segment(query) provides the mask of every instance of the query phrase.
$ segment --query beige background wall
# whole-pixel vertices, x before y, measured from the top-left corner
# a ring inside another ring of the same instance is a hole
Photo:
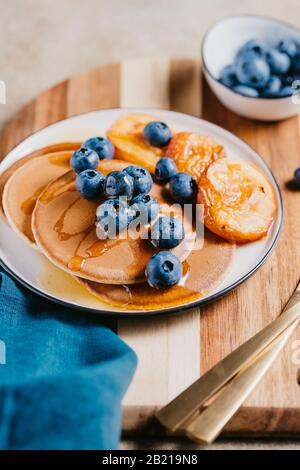
[[[216,20],[226,15],[242,13],[262,14],[280,18],[300,26],[300,0],[0,0],[0,78],[7,83],[7,105],[0,105],[0,128],[13,114],[18,108],[41,90],[71,75],[99,64],[114,61],[124,58],[158,54],[184,56],[198,56],[201,40],[206,29]]]

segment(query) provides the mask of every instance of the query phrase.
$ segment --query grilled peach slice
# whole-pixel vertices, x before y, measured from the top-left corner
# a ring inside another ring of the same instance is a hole
[[[175,160],[177,167],[180,172],[189,172],[196,180],[198,182],[201,176],[208,166],[210,164],[217,159],[225,156],[223,147],[214,143],[209,137],[192,132],[180,132],[175,134],[168,145],[166,152],[166,156],[173,158]]]
[[[128,165],[124,160],[120,160],[114,159],[113,160],[107,159],[102,159],[104,160],[100,160],[97,170],[101,172],[105,176],[112,171],[121,171],[125,169]]]
[[[164,149],[151,146],[144,140],[143,131],[145,125],[152,121],[159,120],[160,119],[150,115],[140,114],[131,114],[122,116],[114,122],[114,123],[107,133],[107,137],[111,140],[115,147],[115,158],[146,167],[150,172],[154,172],[157,161],[164,155]]]
[[[273,220],[276,209],[275,197],[272,187],[264,175],[254,165],[238,162],[233,162],[223,158],[212,163],[201,177],[198,192],[198,203],[202,203],[204,207],[204,224],[211,231],[225,239],[242,243],[257,240],[266,235]]]
[[[112,132],[115,135],[126,137],[131,136],[141,135],[145,126],[152,121],[160,121],[160,119],[154,116],[145,114],[127,114],[123,115],[114,122],[112,126],[108,132]]]

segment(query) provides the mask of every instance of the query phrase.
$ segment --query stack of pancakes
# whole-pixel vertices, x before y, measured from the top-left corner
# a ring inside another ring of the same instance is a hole
[[[75,182],[76,176],[70,167],[70,159],[74,150],[81,146],[77,141],[51,145],[36,151],[20,159],[0,175],[0,214],[19,235],[34,248],[40,250],[54,265],[73,276],[91,292],[103,301],[121,309],[141,310],[158,309],[186,303],[197,299],[217,285],[222,279],[231,261],[233,253],[233,246],[211,234],[205,237],[204,249],[195,251],[195,233],[191,219],[180,213],[181,220],[185,228],[185,238],[173,251],[183,264],[184,279],[177,286],[161,291],[154,289],[147,284],[145,277],[145,269],[149,258],[158,251],[148,239],[120,235],[117,239],[107,240],[99,240],[96,235],[95,220],[97,207],[102,201],[92,201],[85,199],[77,192]],[[165,188],[154,183],[150,193],[160,204],[162,214],[174,213],[173,201],[169,200]],[[116,159],[100,161],[98,169],[105,175],[114,170],[122,170],[130,164],[126,155],[126,161]],[[131,163],[141,164],[130,158]],[[115,154],[120,158],[120,152]]]

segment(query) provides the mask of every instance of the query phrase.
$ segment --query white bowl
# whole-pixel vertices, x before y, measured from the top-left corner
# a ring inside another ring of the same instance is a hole
[[[221,71],[224,66],[232,63],[239,48],[245,44],[249,39],[262,39],[268,46],[275,47],[282,38],[288,37],[293,39],[300,44],[300,30],[285,23],[274,19],[259,16],[245,15],[240,16],[233,16],[225,18],[217,22],[207,31],[202,44],[202,60],[205,77],[210,87],[219,99],[227,108],[240,115],[258,120],[271,121],[284,119],[300,113],[300,102],[297,89],[293,96],[284,97],[266,98],[245,97],[230,89],[218,81],[219,76]]]

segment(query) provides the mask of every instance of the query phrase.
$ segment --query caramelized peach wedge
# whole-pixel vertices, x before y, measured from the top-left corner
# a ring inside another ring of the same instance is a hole
[[[224,148],[220,145],[215,144],[211,138],[194,132],[180,132],[175,134],[169,144],[166,151],[166,156],[173,158],[179,171],[189,173],[199,182],[202,174],[212,162],[225,156]]]
[[[202,203],[204,207],[204,224],[209,230],[225,239],[241,243],[250,242],[260,239],[266,235],[272,223],[276,209],[275,195],[269,182],[259,169],[254,166],[244,162],[229,161],[226,157],[212,163],[200,179],[198,191],[198,203]]]
[[[122,116],[114,122],[112,126],[107,132],[107,136],[112,142],[115,148],[115,158],[129,162],[136,165],[140,165],[146,167],[150,172],[154,172],[156,164],[163,155],[164,157],[165,149],[149,145],[145,140],[143,136],[144,127],[150,122],[159,119],[154,117],[154,116],[142,114],[131,114]]]

